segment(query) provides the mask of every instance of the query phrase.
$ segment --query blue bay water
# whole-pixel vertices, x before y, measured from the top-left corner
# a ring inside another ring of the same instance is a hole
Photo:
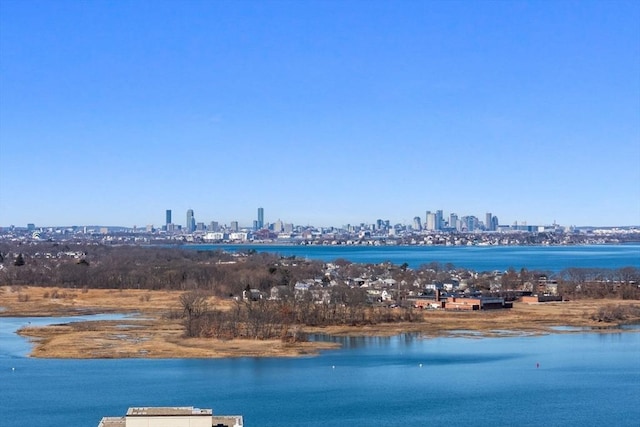
[[[431,262],[438,262],[442,264],[451,263],[455,266],[479,271],[506,270],[510,267],[517,269],[524,267],[530,270],[537,270],[557,272],[571,267],[616,269],[629,266],[640,267],[640,244],[565,246],[410,246],[370,246],[266,245],[188,245],[184,247],[193,250],[223,250],[233,252],[254,249],[259,252],[277,253],[283,256],[294,256],[328,262],[341,258],[358,263],[376,263],[390,261],[399,266],[406,262],[412,269]]]
[[[248,358],[147,360],[143,359],[83,360],[33,359],[26,357],[30,344],[13,333],[21,325],[65,322],[72,319],[0,318],[0,425],[4,427],[25,426],[95,426],[103,415],[123,415],[129,406],[186,406],[210,407],[220,414],[244,414],[246,426],[424,426],[466,425],[475,426],[635,426],[640,416],[640,332],[577,333],[527,337],[491,338],[467,338],[457,337],[428,339],[406,334],[388,338],[341,338],[342,348],[315,357],[271,359]],[[506,269],[511,266],[558,271],[571,266],[609,268],[639,265],[640,244],[561,247],[469,247],[459,248],[391,247],[337,247],[256,246],[252,248],[329,261],[340,257],[356,262],[407,262],[413,267],[433,261],[480,270]],[[193,249],[234,248],[199,245]],[[247,249],[243,244],[234,250]]]
[[[2,426],[95,426],[103,415],[123,415],[129,406],[169,406],[182,405],[213,408],[217,414],[244,414],[246,426],[400,426],[453,425],[492,426],[567,426],[636,425],[640,415],[640,332],[603,332],[496,338],[445,338],[427,339],[408,334],[383,338],[332,338],[343,343],[342,349],[325,352],[316,357],[267,359],[256,358],[147,360],[143,359],[81,360],[33,359],[7,348],[16,348],[10,342],[20,337],[3,335],[0,350],[0,397]],[[15,327],[14,323],[27,320],[1,319],[3,330]]]

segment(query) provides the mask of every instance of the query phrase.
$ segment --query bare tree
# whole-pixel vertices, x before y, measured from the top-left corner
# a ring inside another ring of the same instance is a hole
[[[180,302],[183,309],[183,315],[185,318],[185,328],[187,336],[192,337],[200,335],[199,320],[207,311],[207,299],[205,295],[196,291],[190,291],[181,295]]]

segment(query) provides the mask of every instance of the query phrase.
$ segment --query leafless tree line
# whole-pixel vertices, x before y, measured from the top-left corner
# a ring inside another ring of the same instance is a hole
[[[203,293],[196,291],[185,293],[181,298],[185,330],[185,334],[190,337],[207,337],[223,339],[243,338],[262,339],[278,338],[287,341],[297,341],[304,340],[304,335],[300,331],[301,326],[361,325],[407,321],[416,321],[420,319],[418,312],[411,308],[399,310],[390,310],[367,302],[366,293],[362,290],[342,286],[334,289],[333,300],[323,302],[313,301],[309,294],[299,297],[291,297],[279,300],[236,301],[232,309],[228,310],[210,309],[206,306],[206,297]]]

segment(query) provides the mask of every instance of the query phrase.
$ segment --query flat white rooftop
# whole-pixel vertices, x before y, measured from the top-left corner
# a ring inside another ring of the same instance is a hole
[[[243,427],[243,417],[240,415],[213,415],[212,409],[203,409],[191,407],[130,407],[124,417],[103,417],[97,427],[137,427],[141,426],[150,427],[165,427],[169,425],[173,427]]]
[[[203,409],[191,407],[133,407],[128,409],[126,416],[174,416],[178,415],[183,416],[185,415],[190,416],[211,416],[213,412],[211,409]]]

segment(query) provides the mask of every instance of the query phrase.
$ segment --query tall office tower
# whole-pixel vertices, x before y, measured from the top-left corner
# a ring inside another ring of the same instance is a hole
[[[169,208],[167,211],[166,209],[166,220],[165,224],[167,225],[172,223],[172,212]]]
[[[273,230],[274,232],[279,233],[283,231],[283,222],[279,219],[274,223]]]
[[[492,229],[493,231],[497,231],[499,227],[499,223],[498,218],[497,216],[493,216],[492,219]]]
[[[458,230],[458,218],[457,214],[453,213],[450,214],[449,223],[449,227],[454,229]]]
[[[493,226],[492,228],[493,223],[492,218],[493,218],[491,213],[487,212],[485,216],[485,230],[488,231],[494,231]]]
[[[194,212],[192,209],[188,209],[190,210],[187,210],[186,225],[186,232],[191,233],[195,231],[196,223],[195,224]]]
[[[433,231],[436,230],[436,214],[429,211],[427,211],[427,213],[425,229],[429,231]]]
[[[466,218],[465,216],[466,222],[467,232],[474,232],[476,228],[478,220],[475,216],[467,216]]]
[[[238,232],[239,230],[239,228],[238,221],[231,221],[230,226],[231,231],[234,232]]]
[[[443,211],[441,210],[437,210],[436,213],[436,222],[435,227],[436,225],[436,230],[442,230],[442,229],[444,226]]]
[[[264,209],[261,207],[259,207],[258,210],[257,215],[258,213],[257,224],[257,229],[261,229],[264,228]]]
[[[413,220],[413,228],[418,231],[422,230],[421,219],[419,216],[415,216]]]

